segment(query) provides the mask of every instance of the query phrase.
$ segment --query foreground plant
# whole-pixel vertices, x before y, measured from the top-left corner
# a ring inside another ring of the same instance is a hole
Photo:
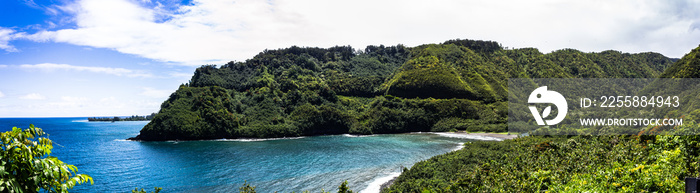
[[[43,189],[49,192],[67,192],[76,185],[88,182],[93,183],[93,179],[89,175],[83,174],[76,174],[78,170],[76,166],[66,164],[57,158],[50,155],[53,145],[53,141],[43,136],[49,136],[41,129],[30,125],[29,129],[24,129],[13,127],[11,131],[0,133],[0,143],[1,148],[0,155],[0,192],[37,192]]]

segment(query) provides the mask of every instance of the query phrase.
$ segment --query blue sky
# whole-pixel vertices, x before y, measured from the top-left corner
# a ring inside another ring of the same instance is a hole
[[[469,39],[494,40],[509,48],[534,47],[545,53],[564,48],[572,48],[588,52],[596,52],[613,49],[633,53],[653,51],[672,57],[679,58],[700,44],[700,1],[626,0],[580,0],[570,1],[548,0],[522,1],[515,0],[483,1],[443,0],[438,1],[302,0],[197,0],[187,1],[165,0],[1,0],[0,5],[0,117],[47,117],[143,115],[158,111],[160,105],[179,85],[188,81],[196,67],[206,64],[223,64],[231,60],[243,61],[266,49],[286,48],[293,45],[319,47],[350,45],[359,50],[368,45],[390,45],[401,44],[413,46],[459,38]]]

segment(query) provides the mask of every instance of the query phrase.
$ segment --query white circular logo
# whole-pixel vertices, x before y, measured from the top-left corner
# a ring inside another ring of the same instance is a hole
[[[528,103],[549,103],[553,104],[557,107],[558,111],[557,115],[554,119],[548,120],[542,120],[546,117],[551,113],[551,106],[546,107],[541,114],[539,112],[535,106],[528,106],[535,119],[538,125],[554,125],[560,123],[566,116],[568,109],[566,99],[559,93],[555,91],[548,91],[547,86],[543,86],[534,90],[530,95],[528,99]]]

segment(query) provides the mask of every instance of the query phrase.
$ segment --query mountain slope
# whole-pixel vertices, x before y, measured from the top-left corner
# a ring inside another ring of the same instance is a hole
[[[674,63],[668,64],[669,59],[657,53],[621,54],[614,51],[607,51],[599,54],[593,53],[582,53],[575,50],[559,50],[546,56],[560,55],[554,58],[577,58],[553,61],[576,77],[618,76],[627,77],[647,76],[659,73],[661,78],[646,87],[640,96],[668,96],[670,92],[688,97],[681,99],[682,107],[669,112],[668,117],[677,117],[682,114],[687,122],[670,130],[670,135],[622,135],[542,136],[536,135],[498,142],[478,141],[465,144],[465,148],[434,157],[417,163],[411,168],[406,170],[394,181],[393,185],[381,192],[419,192],[429,190],[433,192],[578,192],[613,192],[624,190],[631,192],[678,192],[683,190],[683,176],[697,176],[700,170],[696,161],[700,156],[700,152],[697,147],[700,143],[699,126],[695,120],[700,117],[700,80],[700,46]],[[667,128],[657,126],[639,134],[657,134]],[[634,61],[628,65],[616,62],[619,61]],[[626,69],[613,70],[619,68],[638,69],[634,71]],[[665,66],[671,67],[661,73]],[[665,111],[655,113],[665,115]]]
[[[133,139],[142,140],[181,140],[237,138],[288,137],[292,136],[349,133],[361,134],[410,132],[415,131],[445,131],[453,129],[501,132],[506,131],[507,103],[507,78],[588,77],[656,77],[672,60],[655,53],[627,54],[611,51],[599,53],[584,53],[570,49],[544,54],[533,48],[513,49],[503,49],[497,42],[472,40],[451,40],[441,44],[431,44],[414,47],[398,46],[369,46],[363,50],[356,50],[347,46],[338,46],[326,49],[293,47],[277,50],[266,50],[244,62],[230,62],[220,67],[206,65],[197,69],[189,83],[181,86],[161,106],[160,113]],[[632,61],[628,67],[623,67],[628,61]],[[627,68],[640,70],[623,70]]]
[[[687,54],[671,66],[665,71],[663,73],[659,78],[700,78],[700,46],[691,51],[691,52]]]

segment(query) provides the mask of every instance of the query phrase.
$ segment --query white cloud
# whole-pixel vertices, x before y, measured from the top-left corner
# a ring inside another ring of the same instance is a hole
[[[13,46],[8,43],[14,39],[15,39],[15,32],[14,30],[0,27],[0,49],[4,50],[8,52],[17,52],[18,50]]]
[[[42,100],[46,99],[46,97],[40,94],[36,93],[32,93],[22,96],[18,97],[21,99],[28,100]]]
[[[76,97],[66,96],[62,96],[61,99],[62,101],[71,102],[77,102],[86,101],[89,99],[86,97]]]
[[[194,65],[210,63],[222,63],[232,60],[243,61],[263,50],[287,47],[294,45],[327,47],[337,45],[351,45],[357,49],[369,45],[383,44],[392,45],[401,43],[411,46],[427,43],[436,43],[455,38],[481,39],[497,41],[508,47],[536,47],[545,52],[565,48],[573,48],[585,51],[598,51],[613,49],[629,52],[655,51],[671,57],[679,57],[697,46],[700,33],[697,26],[700,21],[700,4],[697,0],[669,2],[661,0],[629,1],[555,1],[549,0],[527,1],[470,1],[450,0],[431,2],[413,0],[403,1],[372,1],[368,0],[346,1],[290,0],[265,1],[253,0],[194,0],[190,5],[182,5],[170,11],[161,4],[148,1],[112,0],[79,0],[59,9],[70,14],[77,27],[29,34],[20,33],[15,36],[36,41],[50,41],[110,49],[125,53],[162,61]],[[0,40],[0,48],[8,50],[14,48]]]
[[[121,68],[100,67],[77,66],[65,64],[41,63],[43,64],[33,64],[35,65],[28,64],[24,64],[19,66],[20,68],[29,69],[35,69],[47,71],[64,70],[80,71],[84,71],[96,73],[101,73],[119,76],[134,77],[143,77],[145,78],[154,77],[152,74],[139,71]]]
[[[142,90],[143,90],[140,94],[140,95],[149,97],[154,98],[166,98],[174,91],[172,90],[164,90],[156,89],[148,87],[143,87]]]
[[[100,101],[100,103],[114,102],[117,101],[116,97],[111,96],[109,97],[101,98]]]
[[[4,97],[5,96],[3,92],[0,92],[0,98]]]
[[[25,3],[24,4],[33,8],[40,8],[40,6],[36,4],[33,0],[21,0]]]

